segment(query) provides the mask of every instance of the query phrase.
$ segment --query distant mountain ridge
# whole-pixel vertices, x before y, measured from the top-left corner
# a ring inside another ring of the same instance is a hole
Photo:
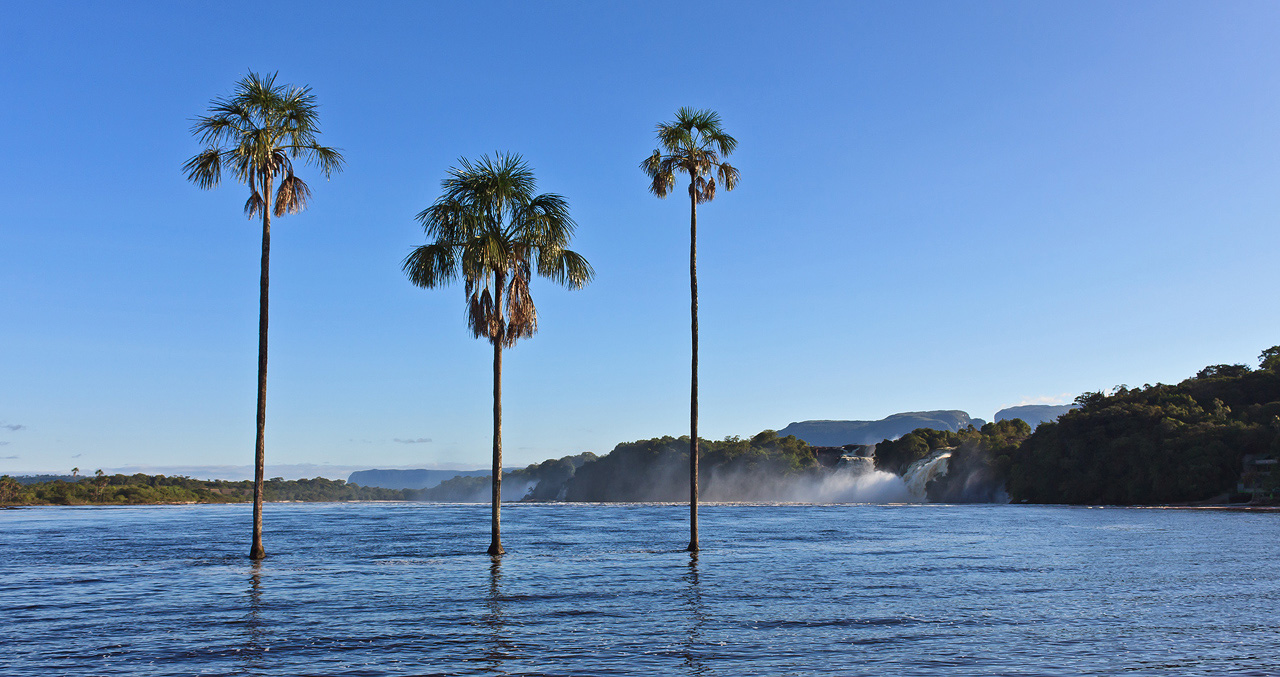
[[[434,487],[449,479],[459,476],[487,476],[492,473],[488,470],[440,470],[418,469],[372,469],[352,472],[348,479],[348,483],[355,484],[366,487],[378,487],[392,489],[426,489]]]
[[[792,435],[814,446],[840,446],[848,444],[873,444],[886,439],[895,439],[918,428],[926,428],[956,432],[969,426],[980,427],[986,422],[981,419],[971,418],[968,413],[960,410],[938,410],[936,411],[908,412],[895,414],[879,420],[869,421],[845,420],[818,420],[794,422],[777,432],[780,437]]]
[[[995,421],[1017,418],[1023,420],[1034,430],[1040,423],[1048,421],[1055,421],[1064,414],[1078,406],[1073,404],[1065,405],[1024,405],[1005,408],[995,414]]]

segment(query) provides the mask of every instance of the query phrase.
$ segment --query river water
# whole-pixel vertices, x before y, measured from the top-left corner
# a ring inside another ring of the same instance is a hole
[[[485,555],[489,513],[484,505],[366,503],[266,505],[267,560],[255,567],[247,561],[249,506],[58,507],[0,511],[0,675],[895,675],[1280,675],[1280,513],[1010,506],[710,505],[702,507],[702,553],[694,560],[687,552],[686,506],[524,504],[503,506],[506,554],[497,564]]]

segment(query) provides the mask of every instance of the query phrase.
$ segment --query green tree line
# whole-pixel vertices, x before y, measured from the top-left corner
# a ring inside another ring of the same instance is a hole
[[[8,475],[0,477],[0,505],[127,505],[181,503],[240,503],[254,501],[254,481],[200,480],[182,476],[103,474],[99,471],[95,477],[72,481],[56,480],[23,484]],[[413,491],[360,486],[343,481],[317,477],[313,479],[288,480],[273,478],[264,483],[264,496],[266,501],[335,501],[410,500]]]
[[[1280,345],[1263,351],[1258,370],[1242,365],[1210,365],[1177,385],[1119,386],[1109,393],[1093,392],[1083,394],[1075,401],[1081,406],[1054,422],[1044,423],[1010,455],[1007,479],[1012,500],[1039,503],[1135,505],[1202,501],[1235,491],[1245,457],[1270,458],[1280,457]]]

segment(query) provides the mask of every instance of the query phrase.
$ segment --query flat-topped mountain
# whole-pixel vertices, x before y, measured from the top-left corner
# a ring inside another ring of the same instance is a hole
[[[434,487],[449,479],[459,476],[487,476],[492,473],[488,470],[440,470],[418,469],[372,469],[352,472],[347,482],[366,487],[379,487],[391,489],[425,489]]]
[[[1003,409],[996,413],[994,419],[998,421],[1017,418],[1027,423],[1033,430],[1042,422],[1057,420],[1060,416],[1077,407],[1074,403],[1065,405],[1028,405],[1016,406]]]
[[[792,435],[814,446],[840,446],[848,444],[873,444],[886,439],[894,439],[919,428],[928,428],[955,432],[970,425],[981,427],[985,422],[980,419],[971,418],[966,412],[958,410],[940,410],[939,411],[907,412],[895,414],[880,420],[870,421],[843,420],[817,420],[791,423],[777,433],[781,437]]]

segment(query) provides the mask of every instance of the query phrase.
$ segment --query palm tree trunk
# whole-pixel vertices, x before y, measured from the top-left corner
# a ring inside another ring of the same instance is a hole
[[[501,544],[500,516],[502,471],[502,451],[501,422],[502,416],[501,397],[502,346],[505,327],[502,321],[502,294],[505,281],[503,274],[500,272],[495,275],[494,282],[493,308],[498,320],[490,324],[491,339],[494,347],[493,374],[493,439],[491,521],[491,544],[487,551],[490,556],[497,556],[505,553]]]
[[[494,352],[493,371],[494,382],[493,387],[493,441],[492,486],[491,543],[487,551],[490,556],[497,556],[505,553],[501,544],[500,521],[502,466],[501,418],[501,386],[502,352],[501,337],[496,335],[493,339]]]
[[[692,353],[691,366],[691,402],[690,481],[690,525],[691,533],[688,551],[696,553],[699,549],[698,522],[699,466],[698,424],[698,302],[696,260],[696,197],[692,183],[690,187],[691,207],[691,236],[690,259]]]
[[[265,557],[265,550],[262,543],[265,460],[265,418],[268,339],[268,298],[269,276],[270,224],[271,196],[269,191],[271,178],[265,174],[262,178],[263,186],[263,232],[261,262],[257,406],[256,413],[255,476],[253,514],[253,531],[250,558],[259,561]]]

